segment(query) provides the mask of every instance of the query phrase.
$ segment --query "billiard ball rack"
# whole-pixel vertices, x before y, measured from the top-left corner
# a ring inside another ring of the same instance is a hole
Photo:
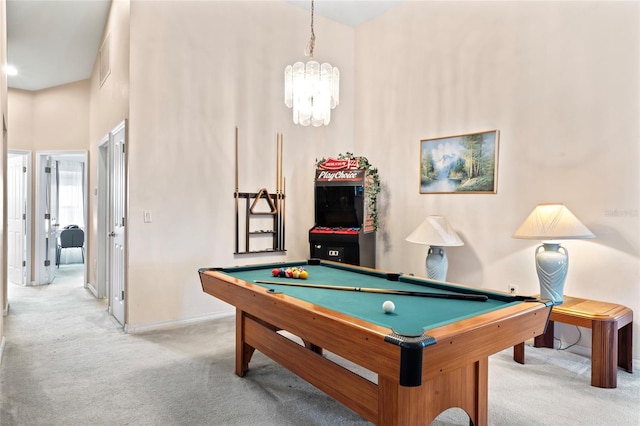
[[[257,193],[239,192],[239,178],[238,127],[235,127],[235,190],[234,194],[235,206],[235,249],[234,254],[242,254],[272,252],[285,252],[285,201],[286,183],[282,173],[283,143],[283,137],[281,133],[276,134],[276,192],[272,194],[265,188],[261,188]],[[263,237],[270,234],[273,242],[269,248],[251,249],[252,237]],[[256,219],[265,216],[272,216],[273,222],[269,225],[272,229],[255,229],[252,223]],[[241,226],[240,213],[240,200],[244,200],[244,216],[243,221],[244,241],[241,245],[240,230]],[[267,208],[262,207],[265,203]]]

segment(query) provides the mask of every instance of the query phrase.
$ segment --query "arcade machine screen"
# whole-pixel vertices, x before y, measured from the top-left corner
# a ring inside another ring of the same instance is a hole
[[[335,229],[336,228],[359,229],[363,222],[363,186],[316,186],[315,209],[316,227],[329,228]]]

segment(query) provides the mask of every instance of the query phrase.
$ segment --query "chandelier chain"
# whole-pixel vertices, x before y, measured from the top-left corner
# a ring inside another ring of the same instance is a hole
[[[291,65],[286,66],[284,76],[284,95],[285,105],[293,110],[293,123],[305,126],[312,125],[316,127],[329,124],[331,117],[331,112],[339,103],[339,82],[340,74],[338,68],[332,66],[328,63],[319,63],[314,58],[315,36],[314,26],[315,8],[314,0],[311,0],[310,40],[304,50],[304,55],[310,58],[306,63],[299,61]]]
[[[313,59],[314,53],[315,40],[314,25],[314,0],[312,0],[311,3],[311,34],[309,42],[305,54],[307,56],[311,59]]]

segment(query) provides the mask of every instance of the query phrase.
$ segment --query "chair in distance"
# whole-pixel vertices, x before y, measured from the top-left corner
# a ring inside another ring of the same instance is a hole
[[[80,248],[82,256],[82,263],[84,263],[84,231],[78,228],[66,227],[60,234],[59,240],[57,245],[56,262],[57,267],[59,268],[62,249],[73,248]]]

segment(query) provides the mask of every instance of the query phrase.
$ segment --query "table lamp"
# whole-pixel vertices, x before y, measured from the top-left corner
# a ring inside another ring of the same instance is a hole
[[[432,215],[426,217],[422,223],[406,238],[406,241],[418,244],[429,245],[426,261],[427,278],[445,282],[448,268],[448,261],[444,247],[447,246],[462,246],[464,244],[454,230],[443,216]]]
[[[535,260],[536,264],[536,269],[540,284],[540,298],[549,299],[556,305],[563,304],[563,290],[567,272],[569,259],[567,249],[561,246],[559,240],[572,239],[595,238],[594,234],[584,225],[562,204],[539,204],[525,220],[516,231],[512,238],[541,240],[543,244],[536,248]]]

